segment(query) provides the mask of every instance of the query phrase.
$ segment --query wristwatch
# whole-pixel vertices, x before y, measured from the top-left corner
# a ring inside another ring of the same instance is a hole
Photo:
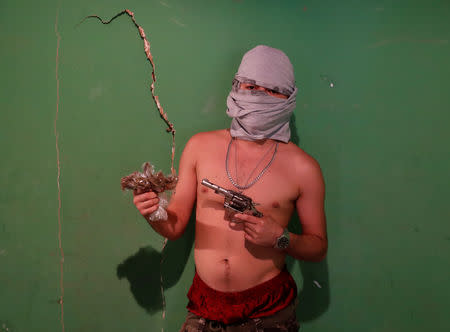
[[[289,241],[290,237],[289,236],[289,232],[287,228],[285,228],[282,235],[279,237],[277,239],[274,247],[277,249],[287,249],[289,245]]]

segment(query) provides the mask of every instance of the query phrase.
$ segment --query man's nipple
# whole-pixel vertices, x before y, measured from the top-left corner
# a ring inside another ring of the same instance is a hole
[[[272,203],[272,207],[277,209],[281,207],[280,206],[279,202],[276,201]]]

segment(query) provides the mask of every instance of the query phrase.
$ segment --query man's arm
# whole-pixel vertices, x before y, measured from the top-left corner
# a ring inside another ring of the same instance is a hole
[[[309,157],[308,162],[303,164],[298,177],[302,180],[300,194],[296,202],[296,206],[302,228],[302,234],[299,235],[290,233],[290,240],[289,245],[285,252],[296,259],[308,261],[321,261],[326,255],[327,249],[326,220],[324,210],[324,183],[320,167],[314,159]],[[277,238],[282,235],[284,230],[282,226],[275,221],[271,216],[266,216],[259,218],[245,214],[236,214],[234,217],[245,221],[244,225],[245,239],[255,244],[267,247],[274,247]]]
[[[315,160],[311,158],[311,162],[302,170],[302,176],[301,191],[299,197],[296,202],[296,206],[302,229],[302,235],[290,233],[290,243],[286,251],[290,256],[300,260],[311,261],[320,261],[325,258],[327,251],[328,245],[326,227],[326,219],[324,209],[324,204],[325,188],[322,173],[319,165]]]
[[[158,200],[157,195],[153,192],[149,192],[135,196],[133,201],[139,211],[146,219],[150,225],[156,232],[170,240],[174,240],[178,238],[184,233],[192,211],[196,198],[197,179],[196,178],[196,161],[195,136],[188,141],[181,157],[179,167],[179,177],[177,185],[172,196],[167,210],[168,216],[168,220],[164,221],[158,221],[152,222],[148,221],[148,216],[158,209]]]

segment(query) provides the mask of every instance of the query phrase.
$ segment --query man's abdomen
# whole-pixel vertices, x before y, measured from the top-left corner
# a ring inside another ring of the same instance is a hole
[[[243,230],[235,229],[227,229],[229,226],[223,227],[213,226],[197,221],[195,250],[194,254],[197,273],[204,282],[212,288],[221,291],[240,291],[253,287],[270,279],[277,275],[283,269],[285,255],[276,251],[272,248],[265,248],[250,243],[245,240]]]

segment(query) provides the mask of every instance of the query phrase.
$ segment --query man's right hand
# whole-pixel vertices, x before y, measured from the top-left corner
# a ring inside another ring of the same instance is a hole
[[[147,192],[145,193],[139,194],[133,193],[134,197],[133,202],[136,207],[143,216],[147,219],[148,216],[159,208],[159,199],[156,193],[154,192]]]

